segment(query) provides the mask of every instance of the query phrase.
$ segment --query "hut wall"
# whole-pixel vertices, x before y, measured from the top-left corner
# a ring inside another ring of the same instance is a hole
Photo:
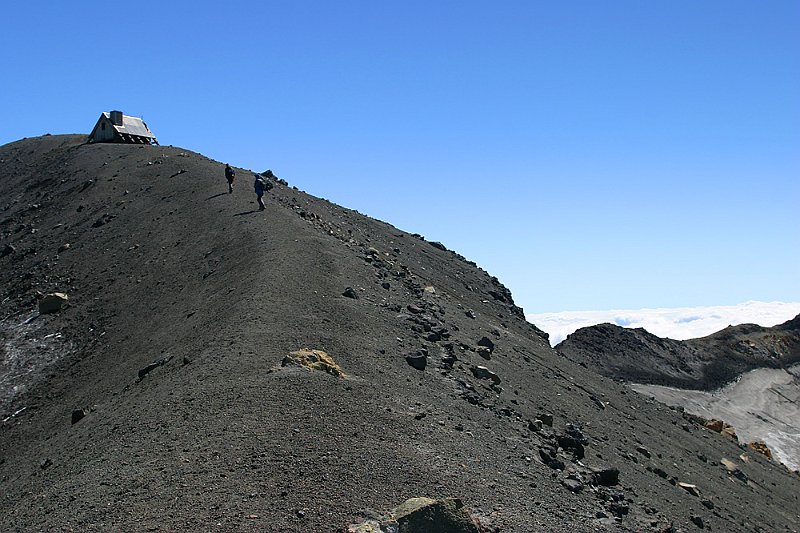
[[[95,130],[93,140],[95,142],[108,142],[113,141],[115,135],[115,131],[112,124],[110,120],[103,116],[99,121]]]

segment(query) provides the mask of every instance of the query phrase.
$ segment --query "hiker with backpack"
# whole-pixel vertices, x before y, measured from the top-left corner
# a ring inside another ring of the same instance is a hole
[[[272,188],[272,184],[266,181],[264,177],[255,173],[255,177],[254,188],[255,192],[259,206],[259,211],[263,211],[265,209],[265,205],[262,198],[265,192]]]
[[[235,171],[229,164],[226,164],[225,171],[225,177],[228,183],[229,189],[229,193],[233,193],[233,185],[236,176]]]

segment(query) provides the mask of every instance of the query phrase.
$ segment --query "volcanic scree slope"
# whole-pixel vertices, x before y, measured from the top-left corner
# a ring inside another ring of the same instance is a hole
[[[181,148],[126,145],[86,145],[82,136],[44,136],[0,146],[0,278],[2,282],[2,431],[0,435],[0,529],[7,531],[55,530],[106,531],[332,531],[391,508],[412,496],[460,497],[486,527],[505,531],[694,530],[702,525],[720,531],[797,531],[800,487],[797,476],[757,454],[746,454],[734,443],[701,427],[688,418],[556,354],[538,329],[524,321],[509,292],[486,272],[444,247],[276,182],[263,213],[257,212],[249,173],[242,168],[233,194],[228,194],[220,163]],[[306,348],[327,352],[347,377],[281,364],[287,354]],[[37,314],[39,296],[54,291],[67,293],[68,305],[57,314]],[[74,409],[86,416],[72,424]]]

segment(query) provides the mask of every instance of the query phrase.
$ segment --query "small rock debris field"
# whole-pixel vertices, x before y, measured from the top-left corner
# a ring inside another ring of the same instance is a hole
[[[759,454],[743,449],[679,411],[654,402],[555,353],[540,330],[526,320],[501,282],[444,246],[302,192],[275,178],[263,212],[257,211],[250,170],[239,169],[233,194],[228,194],[222,164],[179,147],[88,144],[78,135],[25,139],[0,148],[0,531],[347,531],[347,526],[380,516],[411,498],[459,499],[485,531],[798,531],[800,478]],[[56,291],[69,298],[59,311],[39,314],[38,301]]]

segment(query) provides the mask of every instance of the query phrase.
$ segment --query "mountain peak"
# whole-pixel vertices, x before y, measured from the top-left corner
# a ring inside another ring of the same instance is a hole
[[[233,192],[229,194],[222,163],[178,147],[84,143],[86,136],[47,136],[0,146],[0,251],[3,320],[0,324],[4,361],[0,382],[3,430],[0,434],[0,529],[43,530],[70,528],[83,531],[123,530],[332,531],[387,513],[413,498],[458,499],[488,531],[627,530],[690,529],[700,521],[725,531],[790,530],[800,519],[794,499],[800,480],[761,456],[739,466],[751,484],[728,475],[717,459],[740,456],[740,448],[708,432],[678,409],[668,409],[555,353],[540,330],[525,321],[503,283],[445,247],[275,181],[262,212],[257,208],[252,171],[238,167]],[[40,315],[37,302],[54,291],[67,295],[62,308]],[[774,487],[770,493],[753,492],[753,487]]]

